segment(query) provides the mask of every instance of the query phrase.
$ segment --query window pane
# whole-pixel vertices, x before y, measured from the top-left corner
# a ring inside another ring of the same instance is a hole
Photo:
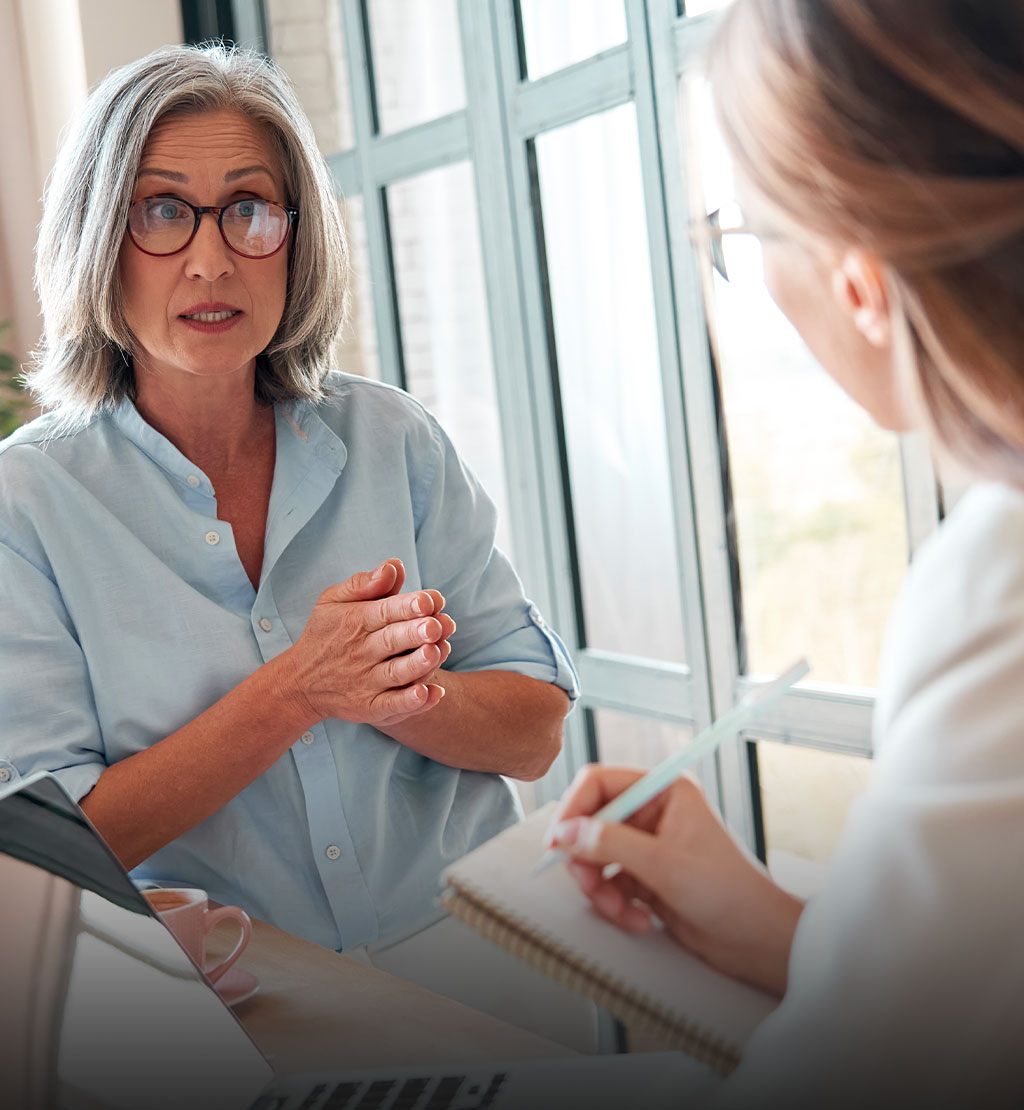
[[[335,349],[336,367],[341,371],[379,379],[380,373],[366,241],[366,234],[362,196],[353,196],[340,202],[340,209],[348,240],[350,256],[349,292],[350,299],[348,317],[343,333]]]
[[[683,661],[685,653],[661,387],[635,113],[630,104],[536,138],[544,231],[582,589],[587,645],[647,657]]]
[[[517,791],[525,815],[529,815],[539,807],[539,804],[535,782],[529,782],[513,780],[513,784]]]
[[[769,870],[782,885],[804,895],[811,895],[820,884],[824,868],[833,854],[841,836],[851,804],[867,787],[872,769],[872,762],[866,758],[827,752],[768,741],[759,741],[757,751],[763,820]]]
[[[337,0],[310,0],[298,5],[289,0],[266,0],[272,53],[275,61],[290,77],[303,107],[310,119],[321,150],[327,155],[351,148],[354,144],[349,88],[340,21],[340,6]]]
[[[717,10],[725,9],[733,0],[680,0],[681,13],[682,15],[684,10],[686,15],[694,16]]]
[[[754,237],[726,234],[720,240],[730,280],[705,265],[709,320],[721,384],[735,509],[748,672],[777,673],[803,654],[811,661],[813,681],[873,686],[884,627],[907,565],[908,551],[898,438],[882,431],[826,375],[769,296],[762,279],[761,250]],[[693,85],[707,210],[723,210],[722,226],[727,226],[734,193],[730,162],[715,128],[705,86]],[[768,250],[783,251],[786,244],[770,243]]]
[[[652,768],[683,747],[692,739],[692,731],[689,727],[646,717],[605,709],[592,710],[597,737],[599,761],[607,763]]]
[[[472,169],[463,162],[393,184],[387,188],[388,212],[396,277],[407,389],[433,412],[499,508],[498,545],[509,551],[505,476],[489,335]]]
[[[573,64],[626,41],[627,37],[624,0],[561,0],[554,4],[547,0],[518,0],[528,77],[536,78]]]
[[[465,107],[466,99],[455,0],[368,0],[378,117],[381,132],[393,132],[440,117]]]

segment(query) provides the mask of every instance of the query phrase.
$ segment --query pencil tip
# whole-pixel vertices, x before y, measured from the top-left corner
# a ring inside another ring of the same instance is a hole
[[[529,873],[530,877],[535,877],[548,869],[554,864],[565,861],[568,857],[564,852],[554,849],[550,849],[534,864]]]

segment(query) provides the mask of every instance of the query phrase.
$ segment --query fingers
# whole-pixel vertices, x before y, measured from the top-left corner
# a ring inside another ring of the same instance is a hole
[[[355,573],[344,582],[330,587],[321,594],[320,601],[340,603],[358,601],[374,601],[379,603],[368,608],[365,614],[365,626],[367,631],[379,630],[394,622],[441,614],[446,603],[443,595],[435,589],[425,589],[405,594],[401,593],[406,577],[404,566],[399,558],[388,558],[372,571]]]
[[[575,817],[559,823],[551,830],[549,845],[568,852],[574,860],[601,866],[616,863],[651,889],[657,890],[662,877],[663,864],[657,838],[648,832],[629,825],[612,822],[608,823],[585,817]]]
[[[653,925],[651,909],[644,902],[636,900],[643,897],[644,891],[631,876],[621,872],[610,878],[604,878],[601,867],[573,861],[569,865],[570,872],[598,913],[619,927],[631,933],[642,933],[650,931]]]
[[[387,659],[379,665],[378,671],[381,685],[387,687],[401,687],[424,679],[440,666],[442,655],[438,644],[430,643],[422,646],[412,652]]]
[[[386,559],[386,563],[393,565],[396,571],[396,576],[395,581],[391,588],[388,592],[388,596],[393,596],[400,593],[404,585],[406,576],[404,565],[400,559],[396,558]]]
[[[363,615],[364,625],[367,631],[376,631],[394,623],[439,614],[444,606],[444,598],[435,590],[422,590],[413,592],[384,597],[367,606]]]
[[[337,602],[366,601],[387,597],[394,588],[399,576],[400,560],[388,560],[371,571],[359,572],[351,576],[344,582],[328,587],[321,596],[321,600]],[[404,568],[401,568],[401,576],[404,581]]]
[[[398,720],[434,707],[444,696],[445,691],[440,685],[432,684],[416,683],[403,688],[385,690],[373,699],[374,718],[381,722]]]
[[[645,772],[634,768],[619,767],[602,764],[590,764],[582,769],[576,776],[552,817],[552,825],[576,816],[590,816],[642,777]]]
[[[389,558],[372,570],[355,573],[343,582],[330,587],[322,594],[322,600],[339,602],[382,599],[404,596],[421,598],[414,615],[425,615],[442,612],[446,600],[438,590],[426,589],[405,595],[400,594],[406,579],[405,567],[399,558]]]
[[[440,613],[444,609],[445,603],[445,599],[441,593],[434,589],[426,589],[421,592],[427,595],[431,600],[434,606],[432,611],[435,615]]]
[[[430,616],[413,620],[396,622],[370,634],[367,639],[369,648],[381,658],[400,654],[414,650],[425,643],[434,643],[439,645],[455,632],[455,623],[448,615],[443,613],[438,616]],[[445,649],[445,659],[448,653]]]
[[[425,685],[428,692],[428,701],[423,705],[423,709],[433,708],[445,695],[445,690],[443,686],[435,683],[429,683]]]

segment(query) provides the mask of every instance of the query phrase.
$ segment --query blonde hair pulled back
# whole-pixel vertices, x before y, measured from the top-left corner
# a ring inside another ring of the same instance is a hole
[[[878,259],[887,271],[895,322],[903,328],[899,372],[941,448],[976,472],[1024,484],[1024,0],[737,0],[715,38],[708,60],[720,121],[742,178],[754,189],[786,236],[811,244],[825,242],[864,249]]]

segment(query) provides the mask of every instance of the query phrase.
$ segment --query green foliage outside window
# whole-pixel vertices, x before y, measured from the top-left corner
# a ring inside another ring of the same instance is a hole
[[[16,379],[18,367],[14,356],[9,352],[2,349],[3,336],[10,326],[9,322],[0,322],[0,438],[6,437],[30,417],[31,411],[31,403],[28,396]]]

